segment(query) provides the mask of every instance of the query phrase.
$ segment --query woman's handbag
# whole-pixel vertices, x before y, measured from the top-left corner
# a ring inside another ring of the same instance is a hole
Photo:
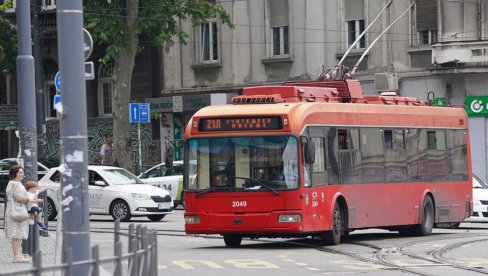
[[[10,215],[13,221],[20,222],[27,220],[29,216],[28,215],[27,208],[21,203],[14,200],[11,200],[10,202],[11,206],[10,211]]]

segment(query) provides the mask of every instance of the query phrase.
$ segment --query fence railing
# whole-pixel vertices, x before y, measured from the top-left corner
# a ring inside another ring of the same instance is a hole
[[[73,261],[72,256],[73,248],[65,249],[63,258],[64,262],[58,265],[46,266],[42,266],[42,253],[38,250],[33,257],[33,267],[21,270],[3,273],[0,272],[0,275],[5,276],[30,275],[39,276],[47,272],[59,272],[66,276],[71,276],[74,268],[81,266],[90,266],[90,272],[88,275],[96,276],[103,275],[102,270],[107,270],[105,267],[112,265],[113,269],[112,275],[146,276],[146,275],[157,276],[157,230],[151,230],[144,226],[138,225],[130,224],[126,234],[120,230],[120,221],[116,220],[114,224],[114,256],[101,258],[100,253],[99,245],[92,246],[91,257],[89,260]],[[127,253],[123,253],[121,237],[128,237],[128,248]]]

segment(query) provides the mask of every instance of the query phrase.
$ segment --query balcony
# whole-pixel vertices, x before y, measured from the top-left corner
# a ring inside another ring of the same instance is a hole
[[[488,73],[488,40],[478,40],[475,41],[440,42],[432,45],[432,61],[434,68],[430,70],[433,75],[467,74]]]
[[[452,67],[460,65],[469,66],[485,66],[488,61],[488,40],[479,40],[475,41],[466,41],[446,42],[442,42],[432,45],[432,62],[438,66],[445,67]]]
[[[56,0],[42,0],[41,3],[41,11],[45,11],[54,10],[56,9]],[[15,13],[16,3],[17,0],[13,0],[13,7],[11,8],[5,9],[4,12],[9,13]],[[0,4],[3,4],[7,1],[3,0],[0,0]]]

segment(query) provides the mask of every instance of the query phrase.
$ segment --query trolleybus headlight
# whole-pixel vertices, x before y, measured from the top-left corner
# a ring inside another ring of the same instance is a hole
[[[190,215],[192,216],[185,216],[185,223],[188,224],[198,224],[200,223],[200,219],[199,216],[195,215]]]
[[[283,223],[288,223],[301,222],[301,215],[297,214],[285,214],[283,215],[279,215],[278,220],[278,222]]]

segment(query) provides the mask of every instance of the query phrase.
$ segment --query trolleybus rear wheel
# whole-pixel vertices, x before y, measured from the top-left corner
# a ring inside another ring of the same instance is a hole
[[[422,236],[426,236],[431,235],[434,224],[434,220],[435,216],[434,211],[434,205],[431,197],[430,196],[426,196],[423,202],[422,207],[422,214],[421,223],[417,225],[414,225],[412,230],[415,235]]]
[[[333,217],[333,221],[332,230],[330,231],[323,232],[321,236],[324,245],[336,245],[340,243],[340,241],[344,228],[344,216],[341,210],[340,206],[338,202],[336,202],[334,208]]]
[[[238,235],[223,235],[224,241],[226,246],[231,247],[236,247],[240,246],[240,245],[242,241],[242,236]]]

